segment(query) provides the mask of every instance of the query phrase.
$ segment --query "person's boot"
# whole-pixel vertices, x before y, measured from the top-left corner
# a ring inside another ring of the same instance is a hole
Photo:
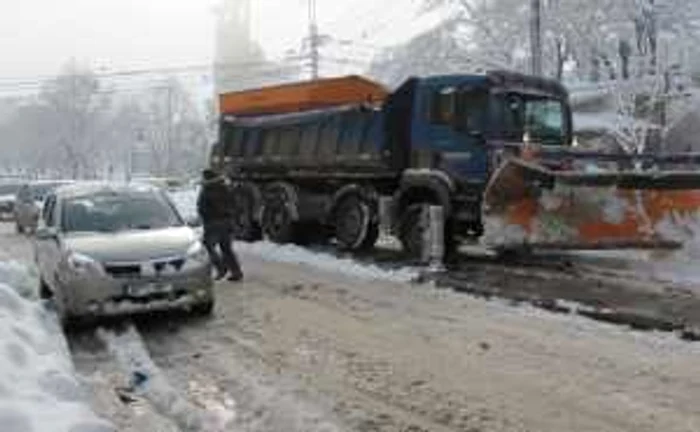
[[[243,279],[243,275],[240,269],[235,271],[231,271],[231,272],[228,277],[227,280],[233,282],[238,282],[242,280]]]
[[[219,281],[225,278],[227,274],[227,271],[222,269],[216,269],[216,272],[214,278],[215,281]]]

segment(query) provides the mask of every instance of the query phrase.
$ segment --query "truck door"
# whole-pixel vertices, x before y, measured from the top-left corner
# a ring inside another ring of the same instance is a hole
[[[485,142],[488,119],[489,94],[487,89],[444,87],[434,92],[431,96],[431,107],[429,140],[432,148],[440,154],[440,169],[456,179],[470,183],[485,183],[488,175],[488,152]]]

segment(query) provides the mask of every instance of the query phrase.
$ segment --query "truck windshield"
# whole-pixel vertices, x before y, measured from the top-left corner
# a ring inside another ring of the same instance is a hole
[[[546,97],[511,93],[506,95],[499,95],[503,122],[503,134],[506,139],[520,141],[527,132],[534,141],[549,145],[560,145],[564,143],[567,133],[566,128],[564,107],[561,101]]]

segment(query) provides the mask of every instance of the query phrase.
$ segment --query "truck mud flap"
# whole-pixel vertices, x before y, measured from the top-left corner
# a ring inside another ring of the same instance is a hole
[[[537,249],[581,249],[678,248],[693,237],[700,227],[700,173],[669,171],[615,172],[593,172],[551,171],[536,164],[519,159],[506,160],[496,171],[485,191],[483,206],[484,235],[482,239],[485,245],[493,248],[510,249],[524,248]]]

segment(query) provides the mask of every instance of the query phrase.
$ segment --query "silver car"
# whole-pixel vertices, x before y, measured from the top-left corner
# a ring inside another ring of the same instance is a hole
[[[64,325],[99,317],[176,309],[185,309],[196,314],[206,315],[211,313],[214,305],[213,285],[209,258],[195,230],[184,221],[164,191],[150,186],[102,184],[76,184],[59,188],[48,196],[44,204],[35,241],[35,257],[41,279],[41,298],[52,298]]]

